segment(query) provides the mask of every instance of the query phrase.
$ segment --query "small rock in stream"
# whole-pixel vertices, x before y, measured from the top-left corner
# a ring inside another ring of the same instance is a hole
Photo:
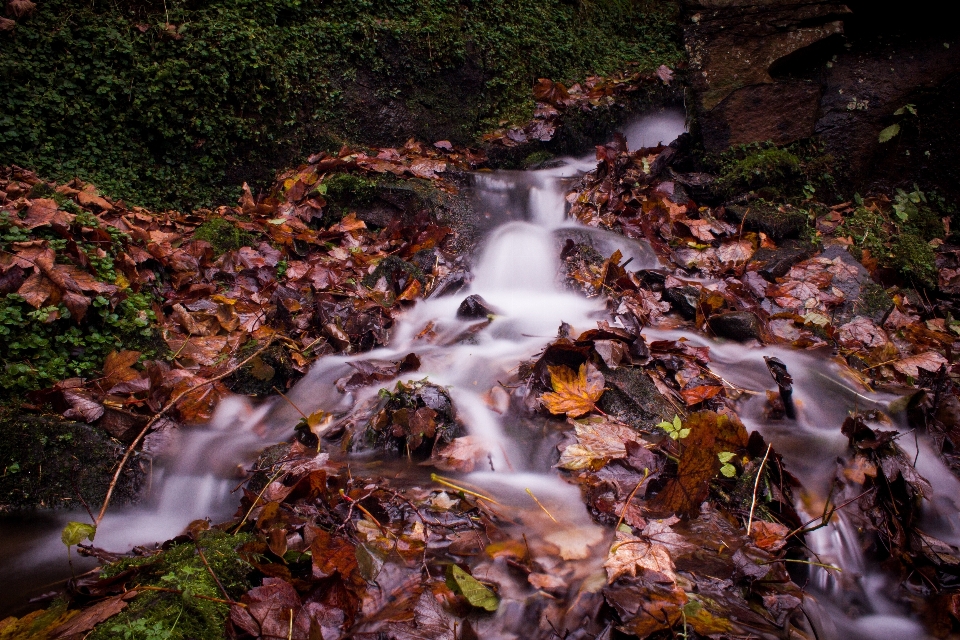
[[[485,319],[492,315],[497,315],[501,313],[480,296],[476,294],[472,294],[463,300],[456,313],[457,318],[464,319]]]
[[[760,321],[755,314],[747,311],[720,313],[709,318],[708,324],[712,332],[719,337],[730,339],[739,342],[746,342],[753,339],[760,340],[762,329]]]

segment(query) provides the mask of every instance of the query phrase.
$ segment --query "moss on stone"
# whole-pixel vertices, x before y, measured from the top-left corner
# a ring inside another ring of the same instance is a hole
[[[83,424],[45,416],[19,415],[8,408],[0,411],[0,512],[26,508],[80,507],[82,499],[91,505],[99,505],[103,500],[113,472],[125,448],[99,429]],[[146,475],[138,460],[130,461],[113,497],[113,504],[135,501],[145,482]]]
[[[222,218],[213,218],[200,225],[194,232],[194,238],[208,242],[218,256],[228,251],[235,250],[245,246],[253,246],[257,239],[251,234],[241,229],[231,222]]]
[[[251,588],[250,575],[253,568],[242,559],[236,549],[251,538],[248,534],[230,535],[222,531],[212,530],[198,534],[196,542],[183,542],[149,558],[132,558],[109,565],[103,572],[107,577],[132,566],[138,566],[138,585],[175,590],[179,592],[155,591],[141,588],[139,594],[122,613],[98,625],[89,636],[90,640],[157,638],[201,640],[223,638],[225,622],[229,612],[228,604],[195,597],[199,595],[223,600],[224,596],[210,572],[214,574],[229,598],[238,599]],[[197,549],[201,548],[209,570]]]
[[[772,147],[742,147],[727,152],[721,156],[720,164],[721,172],[715,184],[716,188],[727,197],[749,191],[764,189],[777,192],[777,194],[787,196],[794,182],[803,175],[800,158],[787,149]]]
[[[893,239],[890,248],[890,264],[904,277],[916,284],[931,288],[936,286],[937,277],[936,258],[934,251],[931,246],[915,233],[903,232]]]

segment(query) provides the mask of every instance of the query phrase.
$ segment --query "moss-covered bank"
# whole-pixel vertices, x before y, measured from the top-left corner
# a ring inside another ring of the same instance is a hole
[[[398,143],[410,136],[468,143],[478,132],[502,120],[523,117],[531,108],[530,88],[538,76],[571,82],[591,73],[609,73],[637,62],[643,69],[677,61],[681,55],[675,34],[676,4],[626,0],[459,1],[297,0],[125,0],[121,2],[44,0],[34,15],[20,18],[12,31],[0,34],[0,163],[17,163],[59,180],[78,176],[95,182],[106,192],[141,204],[190,206],[230,197],[242,180],[268,182],[277,169],[323,147],[335,147],[345,140],[364,143]]]

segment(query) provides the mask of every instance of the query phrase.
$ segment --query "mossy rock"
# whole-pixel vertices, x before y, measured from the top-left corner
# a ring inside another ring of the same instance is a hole
[[[245,246],[254,246],[257,238],[252,234],[241,229],[231,222],[222,218],[213,218],[200,225],[194,232],[194,238],[208,242],[213,248],[215,254],[219,256],[228,251],[235,250]]]
[[[125,447],[99,429],[85,424],[50,417],[0,412],[0,512],[31,508],[80,507],[81,499],[93,507],[102,503],[116,466],[123,454]],[[135,502],[146,485],[146,473],[138,458],[133,458],[127,465],[113,494],[112,505]]]
[[[379,393],[385,402],[367,426],[364,441],[375,448],[419,459],[425,459],[437,445],[449,442],[461,434],[462,428],[456,420],[453,402],[447,389],[424,380],[398,383],[393,392],[383,390]]]
[[[396,256],[388,256],[379,262],[373,272],[367,275],[363,280],[363,284],[369,288],[374,288],[382,277],[386,280],[388,287],[392,287],[395,293],[401,293],[414,279],[419,281],[422,285],[426,283],[426,278],[421,268]]]
[[[210,530],[199,534],[195,540],[176,544],[154,556],[126,559],[105,567],[104,578],[130,568],[137,568],[137,584],[175,590],[183,593],[142,589],[123,612],[99,624],[88,637],[92,640],[113,640],[117,638],[166,638],[172,640],[210,640],[223,638],[230,607],[224,603],[194,596],[199,595],[223,600],[222,587],[228,597],[237,600],[253,586],[250,579],[253,569],[241,556],[237,549],[252,538],[248,534],[230,535],[222,531]]]
[[[234,393],[257,397],[265,397],[274,393],[274,388],[285,391],[303,375],[296,369],[288,349],[282,345],[275,344],[224,380],[227,387]],[[251,341],[238,355],[243,359],[249,357],[258,348],[257,341]]]
[[[763,188],[771,190],[778,195],[789,195],[795,183],[803,174],[800,158],[789,150],[775,147],[767,147],[754,150],[748,148],[736,149],[726,153],[721,162],[721,173],[713,186],[722,194],[728,197],[738,194]]]
[[[604,412],[626,423],[640,428],[653,429],[659,422],[672,420],[677,411],[658,390],[653,382],[642,369],[626,367],[604,370],[605,391],[596,405]]]
[[[762,232],[777,241],[789,238],[797,238],[801,236],[808,225],[808,213],[791,205],[785,204],[775,204],[761,200],[757,200],[746,205],[727,205],[726,210],[738,224],[749,230]]]

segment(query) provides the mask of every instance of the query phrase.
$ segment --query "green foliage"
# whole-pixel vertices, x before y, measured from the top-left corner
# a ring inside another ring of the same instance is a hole
[[[139,566],[138,584],[176,590],[181,593],[174,593],[144,590],[122,613],[98,625],[89,636],[90,640],[120,638],[214,639],[223,637],[225,620],[229,612],[229,605],[195,597],[199,595],[214,598],[224,598],[211,574],[215,574],[231,598],[237,599],[251,587],[248,576],[252,569],[236,552],[237,547],[250,539],[247,534],[231,535],[218,531],[208,531],[199,535],[196,544],[190,542],[178,545],[153,557],[128,559],[107,566],[104,570],[105,576],[114,575],[131,566]],[[199,546],[211,568],[206,568],[198,552]]]
[[[881,266],[892,269],[902,277],[919,286],[934,287],[936,283],[936,263],[934,250],[927,242],[945,235],[939,212],[929,205],[925,194],[916,188],[910,193],[897,189],[889,216],[875,209],[863,206],[863,200],[857,197],[858,206],[853,215],[847,216],[837,230],[837,235],[851,237],[855,242],[849,249],[857,259],[862,259],[864,250],[868,250],[870,254]]]
[[[199,226],[194,233],[194,238],[209,242],[218,256],[228,251],[238,249],[244,246],[253,246],[256,242],[256,238],[251,234],[241,229],[231,222],[222,218],[212,218]]]
[[[816,140],[803,140],[784,147],[777,147],[770,142],[741,145],[706,159],[708,165],[718,176],[715,188],[721,197],[730,197],[752,191],[764,199],[775,201],[788,201],[795,204],[810,200],[816,195],[818,200],[826,202],[837,197],[835,174],[837,170],[834,156],[824,152]]]
[[[93,541],[96,533],[96,526],[86,523],[74,521],[70,521],[62,531],[61,536],[62,542],[68,547],[78,544],[86,539]]]
[[[447,582],[451,589],[462,594],[472,606],[491,612],[496,611],[499,604],[499,600],[494,592],[458,566],[449,564],[450,570]]]
[[[672,422],[664,421],[660,422],[657,426],[665,431],[670,438],[674,440],[683,439],[687,437],[690,432],[690,428],[683,428],[681,418],[677,415],[675,415]]]
[[[152,354],[156,328],[151,295],[129,293],[125,298],[115,303],[103,296],[95,296],[82,323],[76,323],[65,306],[61,304],[35,309],[16,293],[0,297],[0,344],[4,345],[0,358],[0,398],[14,398],[26,391],[44,388],[69,377],[89,377],[99,371],[106,356],[113,350],[132,349]]]
[[[327,200],[333,202],[341,210],[351,207],[369,205],[376,199],[378,189],[376,181],[368,178],[364,178],[353,173],[336,173],[325,180],[321,186],[325,187]]]
[[[793,153],[785,149],[771,146],[750,145],[732,149],[719,156],[720,174],[717,180],[717,188],[727,195],[731,195],[764,187],[778,186],[785,182],[793,182],[802,175],[800,159]]]
[[[14,31],[2,34],[0,53],[0,162],[29,166],[47,177],[64,180],[77,176],[99,185],[105,192],[142,205],[187,207],[236,199],[237,176],[269,179],[280,163],[325,148],[336,148],[345,136],[364,139],[365,126],[350,113],[359,103],[400,101],[410,109],[434,113],[463,141],[503,119],[530,111],[530,86],[541,76],[569,82],[593,73],[612,73],[634,62],[647,69],[682,58],[676,35],[677,4],[616,0],[573,2],[569,0],[457,2],[446,0],[332,0],[318,3],[295,0],[228,0],[133,3],[98,0],[44,0],[32,17],[20,19]],[[464,96],[459,82],[471,73],[477,89]]]
[[[735,457],[735,453],[725,451],[718,454],[718,458],[722,465],[720,469],[720,472],[724,477],[731,478],[736,475],[736,467],[730,461]]]

